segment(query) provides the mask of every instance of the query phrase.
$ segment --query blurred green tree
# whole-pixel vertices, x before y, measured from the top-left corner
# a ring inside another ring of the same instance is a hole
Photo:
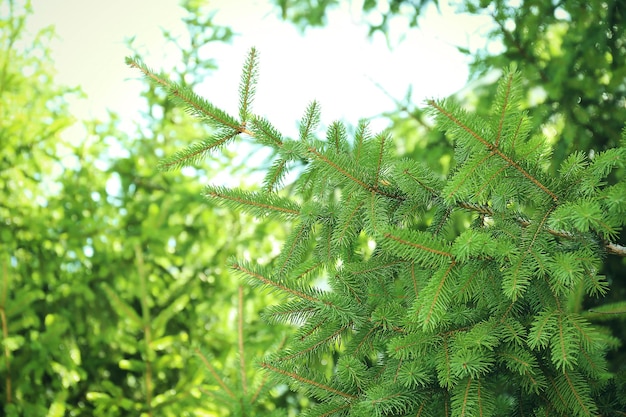
[[[260,326],[258,310],[273,299],[272,295],[251,297],[224,269],[228,256],[258,256],[269,253],[284,233],[281,223],[255,222],[248,216],[213,207],[202,198],[200,182],[221,178],[234,153],[216,159],[209,169],[188,170],[185,177],[157,175],[155,170],[159,157],[211,131],[171,105],[163,93],[146,84],[144,94],[146,110],[133,131],[122,131],[120,117],[111,112],[106,120],[85,121],[81,138],[67,139],[68,127],[77,126],[66,103],[69,95],[81,92],[56,85],[49,44],[54,29],[45,29],[30,40],[24,26],[32,10],[30,3],[7,1],[0,6],[0,188],[0,307],[2,351],[0,393],[4,416],[143,416],[228,415],[235,409],[244,409],[247,415],[267,415],[280,403],[292,402],[297,408],[297,399],[288,391],[270,393],[252,367],[253,359],[281,344],[283,329]],[[192,87],[215,68],[215,63],[200,59],[203,49],[217,42],[228,42],[233,35],[228,28],[216,25],[199,2],[186,1],[187,43],[164,32],[167,42],[176,42],[182,56],[168,75]]]
[[[60,139],[60,133],[74,122],[64,101],[72,90],[53,85],[53,71],[47,44],[53,32],[49,29],[43,30],[30,42],[24,38],[26,17],[30,7],[21,8],[19,1],[1,4],[0,59],[0,183],[2,197],[0,201],[0,262],[1,274],[0,299],[0,314],[2,321],[3,360],[0,366],[2,377],[0,388],[5,415],[45,415],[48,409],[63,410],[71,387],[86,376],[81,364],[82,360],[78,343],[70,324],[81,309],[76,305],[57,310],[59,304],[85,303],[90,293],[83,283],[73,282],[69,279],[83,255],[81,246],[68,247],[67,240],[60,233],[61,223],[73,221],[63,215],[65,208],[51,202],[59,191],[58,181],[70,147]],[[80,293],[82,297],[70,297]]]

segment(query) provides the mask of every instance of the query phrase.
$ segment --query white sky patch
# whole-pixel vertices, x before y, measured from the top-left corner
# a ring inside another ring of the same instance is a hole
[[[232,28],[237,35],[231,44],[215,45],[212,49],[219,67],[196,91],[214,104],[236,116],[241,67],[250,48],[254,46],[260,51],[260,78],[254,106],[254,112],[266,117],[280,130],[291,137],[297,135],[296,124],[313,98],[321,103],[323,124],[339,119],[355,126],[360,118],[369,118],[394,109],[394,104],[387,94],[400,100],[412,84],[414,102],[421,103],[427,98],[450,95],[464,86],[468,77],[467,57],[458,52],[456,45],[474,50],[485,45],[484,34],[488,28],[488,18],[455,14],[454,8],[441,4],[441,14],[432,6],[421,19],[419,29],[411,29],[390,51],[383,36],[379,34],[368,40],[366,25],[358,23],[361,1],[346,2],[346,7],[330,11],[327,27],[307,30],[303,37],[291,23],[280,21],[278,9],[266,0],[216,0],[208,3],[217,11],[215,22]],[[143,85],[137,72],[126,67],[124,57],[130,54],[123,40],[133,36],[147,53],[143,58],[150,67],[157,70],[173,68],[172,56],[177,56],[161,35],[161,28],[185,37],[185,29],[181,19],[186,12],[173,0],[155,2],[150,0],[33,0],[34,15],[30,23],[33,28],[55,25],[59,39],[53,46],[58,83],[82,87],[88,99],[72,100],[70,109],[78,119],[106,118],[107,110],[118,113],[126,127],[138,118],[143,104],[139,94]],[[371,127],[375,132],[385,127],[384,122]],[[74,129],[76,137],[85,133]],[[395,27],[391,34],[404,31]]]

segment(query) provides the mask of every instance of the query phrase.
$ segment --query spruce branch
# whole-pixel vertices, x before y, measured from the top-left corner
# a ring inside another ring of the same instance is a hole
[[[621,301],[619,302],[611,303],[607,305],[598,306],[588,310],[590,314],[587,316],[597,318],[597,316],[604,315],[622,315],[626,314],[626,301]]]
[[[300,123],[299,134],[300,140],[304,143],[308,143],[312,138],[313,132],[319,124],[320,120],[320,104],[316,101],[312,101],[308,106],[302,119]]]
[[[420,306],[418,315],[425,330],[433,330],[445,313],[448,306],[451,300],[453,283],[456,275],[454,271],[455,263],[454,261],[450,263],[447,269],[441,269],[434,274],[430,282],[423,290],[421,296],[424,301],[418,300]]]
[[[326,164],[342,175],[349,179],[360,186],[364,189],[370,191],[374,191],[373,187],[366,183],[362,180],[358,178],[352,173],[348,172],[347,170],[340,166],[340,164],[334,161],[328,156],[324,155],[315,148],[310,146],[307,150],[311,154],[318,160]]]
[[[327,140],[330,144],[332,144],[336,153],[340,153],[345,152],[348,147],[347,137],[347,133],[344,124],[337,121],[334,121],[328,129]]]
[[[357,199],[354,199],[342,207],[338,216],[338,220],[334,227],[332,238],[332,246],[338,248],[348,248],[355,240],[360,230],[360,216],[364,202]]]
[[[354,405],[352,403],[343,401],[332,401],[328,403],[322,403],[313,405],[302,413],[302,417],[328,417],[336,415],[341,415],[345,414],[346,410],[352,407]]]
[[[275,361],[279,362],[284,361],[289,361],[301,356],[306,356],[318,352],[323,347],[328,346],[340,340],[343,334],[352,327],[354,323],[349,322],[335,330],[322,336],[312,344],[308,343],[303,346],[301,346],[292,353],[278,357]]]
[[[365,415],[384,416],[393,415],[391,416],[405,415],[417,407],[423,396],[419,391],[407,390],[395,383],[387,383],[378,385],[370,388],[365,392],[365,397],[360,403],[356,405],[357,410],[361,411]]]
[[[412,259],[426,266],[435,266],[440,264],[446,262],[446,258],[453,259],[452,253],[447,250],[447,246],[443,241],[439,241],[434,236],[429,233],[404,229],[389,228],[386,230],[380,230],[383,238],[383,244],[387,244],[390,250],[399,254],[404,258]]]
[[[283,179],[288,172],[288,161],[284,159],[278,159],[273,162],[266,175],[263,181],[263,189],[269,192],[273,192],[277,190],[281,186]]]
[[[529,413],[545,410],[568,416],[590,416],[597,412],[596,389],[608,378],[604,351],[616,342],[573,312],[582,309],[573,298],[602,293],[607,288],[599,272],[602,253],[626,253],[623,247],[613,242],[624,223],[624,185],[606,186],[606,178],[613,168],[622,165],[623,151],[598,153],[594,160],[581,154],[565,160],[558,176],[549,177],[541,171],[548,155],[542,138],[530,137],[531,122],[519,108],[522,96],[519,75],[511,71],[500,81],[490,116],[484,119],[469,114],[451,103],[429,101],[438,126],[456,136],[456,168],[446,179],[414,160],[395,160],[389,148],[391,139],[387,130],[372,136],[365,121],[360,121],[352,140],[348,140],[345,125],[336,121],[328,127],[324,141],[315,131],[320,121],[319,102],[310,102],[300,123],[299,140],[286,139],[270,122],[251,113],[257,74],[257,52],[252,48],[245,64],[239,88],[239,120],[218,112],[192,94],[166,84],[171,95],[191,113],[219,128],[215,137],[169,158],[172,167],[196,161],[243,133],[274,152],[274,160],[265,177],[262,192],[208,186],[205,195],[234,210],[244,210],[256,216],[289,220],[292,228],[279,253],[267,267],[235,260],[231,268],[251,284],[282,294],[285,301],[268,309],[264,316],[270,323],[290,323],[297,326],[290,345],[260,365],[282,383],[286,382],[323,403],[306,411],[309,416],[438,414],[452,406],[452,415],[507,415],[537,399]],[[289,169],[302,162],[307,166],[294,183],[295,201],[276,194]],[[239,288],[239,338],[241,391],[247,393],[242,322],[243,289]],[[330,358],[337,362],[311,366],[315,362]],[[168,83],[156,75],[153,83]],[[608,306],[607,313],[620,308]]]
[[[383,162],[387,159],[389,152],[389,143],[391,142],[389,134],[386,131],[376,136],[376,138],[379,144],[379,149],[377,153],[377,157],[375,173],[374,186],[375,188],[381,181],[381,171],[383,166]]]
[[[452,405],[458,416],[483,416],[492,415],[494,406],[493,402],[487,390],[484,388],[480,378],[467,377],[464,382],[458,384],[452,395]]]
[[[502,90],[506,90],[506,93],[503,94],[502,100],[503,102],[501,107],[500,112],[494,145],[499,148],[500,144],[500,140],[501,140],[504,121],[507,114],[509,97],[509,92],[512,85],[513,78],[510,73],[507,78],[506,83],[501,83],[498,89],[498,93]],[[504,85],[504,88],[501,87]]]
[[[429,100],[428,104],[440,114],[447,119],[454,125],[464,131],[484,146],[485,149],[489,151],[488,156],[496,155],[504,161],[507,165],[512,167],[534,184],[542,191],[550,197],[554,202],[558,202],[559,199],[556,194],[534,176],[525,170],[522,166],[507,155],[496,145],[491,143],[486,139],[463,122],[452,113],[433,100]]]
[[[389,193],[380,188],[376,185],[371,185],[353,173],[344,168],[345,165],[334,160],[337,159],[330,156],[331,155],[323,154],[314,147],[308,147],[307,150],[315,159],[323,163],[354,183],[366,190],[390,198],[397,200],[404,200],[403,195]]]
[[[201,360],[214,379],[227,394],[231,399],[236,399],[237,397],[220,376],[207,357],[199,348],[196,348],[195,351],[196,354]]]
[[[269,194],[253,192],[247,192],[236,189],[229,189],[224,187],[206,186],[205,197],[215,199],[235,209],[241,209],[259,217],[267,217],[265,216],[291,219],[295,218],[299,215],[301,210],[300,206],[291,200],[274,194]]]
[[[578,417],[591,417],[597,415],[597,407],[591,399],[589,386],[581,375],[574,371],[564,371],[563,373],[548,379],[550,383],[547,395],[552,404],[562,413]]]
[[[218,128],[226,128],[247,134],[251,133],[239,122],[234,118],[205,100],[186,87],[182,86],[170,81],[164,77],[157,74],[139,60],[135,58],[127,57],[126,62],[131,68],[135,68],[141,71],[150,81],[158,86],[165,88],[169,96],[171,97],[191,114],[208,123]]]
[[[288,286],[275,281],[267,277],[240,263],[235,262],[232,266],[232,269],[240,272],[262,283],[271,288],[277,289],[287,294],[315,303],[324,303],[317,298],[298,290],[291,288]]]
[[[493,218],[496,214],[492,208],[487,205],[473,203],[465,201],[458,201],[456,204],[458,207],[491,217]],[[609,254],[617,255],[622,257],[626,257],[626,247],[606,240],[602,240],[602,244]],[[556,229],[548,227],[544,227],[544,230],[548,233],[554,236],[570,240],[575,240],[580,237],[571,232]],[[526,218],[516,215],[515,219],[522,227],[528,227],[533,223]]]
[[[235,138],[241,133],[237,130],[226,130],[215,136],[200,143],[193,144],[182,150],[177,152],[173,155],[164,159],[159,162],[158,169],[162,171],[168,171],[181,168],[185,166],[191,166],[196,164],[205,158],[208,154],[217,149],[222,147]]]
[[[505,74],[497,86],[492,113],[498,117],[498,121],[495,136],[494,145],[498,148],[501,144],[501,140],[507,132],[506,125],[508,120],[510,120],[510,114],[515,114],[518,110],[521,93],[520,89],[521,85],[520,74],[514,68],[510,68]],[[514,134],[512,138],[513,143],[518,136]],[[524,119],[521,117],[520,122]],[[519,127],[519,122],[517,126]]]
[[[263,118],[258,116],[253,116],[250,122],[250,129],[253,137],[257,139],[261,144],[275,148],[281,148],[283,145],[283,140],[282,135],[270,122]]]
[[[327,392],[331,394],[339,396],[344,398],[348,400],[354,400],[358,398],[357,396],[341,391],[330,386],[301,376],[294,372],[289,371],[275,366],[267,362],[262,362],[261,367],[268,370],[288,377],[303,384],[311,386]]]
[[[307,243],[311,241],[313,224],[314,223],[306,221],[302,221],[298,226],[294,228],[292,232],[288,237],[276,262],[278,265],[276,275],[281,277],[286,275],[290,271],[298,266],[306,255]]]
[[[451,354],[449,338],[447,335],[443,335],[441,344],[437,350],[436,363],[436,368],[438,380],[440,385],[448,389],[452,389],[454,386],[457,378],[453,375],[451,363]]]
[[[245,126],[247,120],[249,115],[252,102],[254,98],[258,76],[258,53],[256,48],[252,47],[249,52],[244,65],[239,90],[240,101],[239,108],[239,116],[241,121],[241,125]]]
[[[354,158],[357,163],[361,160],[364,150],[364,144],[368,142],[371,137],[371,133],[369,129],[369,124],[367,120],[361,119],[359,121],[355,135],[354,146]]]
[[[415,185],[424,190],[426,195],[420,199],[424,203],[440,196],[439,188],[441,188],[441,181],[435,179],[433,175],[425,169],[415,164],[413,160],[404,160],[397,165],[398,169],[398,177],[402,183],[402,179],[408,179],[407,186],[403,188],[402,184],[399,184],[402,190],[406,193],[412,192],[412,194],[416,194]]]
[[[305,306],[298,302],[289,301],[287,302],[270,306],[262,313],[265,320],[272,324],[279,323],[289,323],[303,325],[306,321],[317,313],[317,309],[309,305]]]

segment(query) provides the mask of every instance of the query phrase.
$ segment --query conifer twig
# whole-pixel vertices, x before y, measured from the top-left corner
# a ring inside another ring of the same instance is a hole
[[[343,397],[347,399],[352,400],[357,399],[357,397],[351,394],[341,391],[329,386],[318,382],[314,380],[308,379],[301,376],[294,372],[292,372],[276,367],[266,362],[262,362],[261,367],[280,374],[293,378],[293,379],[305,384],[310,385],[323,390]]]
[[[239,93],[240,97],[240,118],[242,123],[242,127],[245,125],[254,96],[257,76],[258,56],[257,50],[253,47],[249,52],[248,56],[245,63],[240,85],[240,89]]]
[[[303,350],[298,351],[296,352],[279,358],[278,361],[290,360],[296,357],[301,356],[313,351],[319,347],[327,343],[331,342],[341,335],[341,333],[353,326],[353,322],[348,322],[337,330],[328,336],[318,341],[314,344],[309,346]]]
[[[321,153],[314,147],[309,147],[307,150],[312,154],[319,160],[323,162],[331,167],[346,177],[366,190],[378,194],[391,198],[398,200],[402,200],[405,199],[401,196],[390,194],[383,191],[376,186],[372,186],[366,183],[350,173],[345,169],[339,166],[334,162]]]
[[[217,382],[228,395],[230,397],[234,399],[236,398],[236,396],[219,375],[215,369],[208,360],[197,347],[195,350],[196,355],[200,358],[206,367]]]
[[[433,100],[429,100],[427,103],[457,126],[466,132],[486,147],[490,152],[490,153],[498,156],[510,166],[514,168],[551,198],[554,202],[558,202],[558,196],[536,178],[528,172],[514,160],[501,151],[499,147],[491,143],[469,127],[447,110],[440,106]]]
[[[257,279],[265,284],[279,289],[285,292],[306,300],[313,302],[320,302],[320,300],[304,293],[300,291],[290,288],[282,284],[273,281],[264,276],[249,269],[237,263],[232,265],[233,269],[237,270]]]
[[[184,87],[179,86],[159,76],[153,71],[141,63],[128,57],[126,61],[131,68],[135,68],[142,72],[146,77],[156,84],[161,86],[167,90],[174,97],[187,105],[195,114],[204,116],[214,121],[223,126],[225,126],[251,136],[255,136],[243,125],[233,121],[220,111],[197,97],[194,93]],[[211,108],[212,112],[206,108]]]

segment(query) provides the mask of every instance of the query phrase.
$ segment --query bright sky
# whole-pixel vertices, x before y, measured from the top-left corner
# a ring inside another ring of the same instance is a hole
[[[488,19],[455,14],[455,7],[442,4],[441,14],[433,8],[422,18],[420,28],[410,30],[407,37],[390,51],[382,36],[368,39],[366,25],[358,24],[362,2],[358,0],[345,1],[345,6],[330,13],[328,27],[308,30],[303,38],[292,24],[279,20],[278,11],[268,0],[209,0],[210,8],[217,10],[216,23],[229,26],[238,34],[231,45],[215,46],[214,51],[219,67],[197,91],[214,104],[237,115],[237,91],[242,63],[250,47],[255,46],[260,52],[260,79],[254,107],[255,112],[267,116],[274,125],[288,135],[295,135],[295,127],[310,100],[317,99],[322,106],[322,121],[327,124],[338,118],[355,125],[360,118],[373,116],[394,109],[393,102],[376,83],[392,96],[401,99],[412,84],[414,102],[421,103],[425,98],[446,96],[462,88],[467,80],[467,59],[457,51],[456,46],[478,48],[484,45],[483,35],[488,28]],[[161,28],[184,35],[184,26],[180,20],[185,13],[176,0],[149,0],[33,0],[34,14],[30,24],[36,28],[53,24],[60,39],[52,46],[60,83],[81,86],[89,100],[73,103],[73,111],[80,118],[105,118],[107,108],[122,115],[123,121],[136,118],[142,104],[139,94],[142,88],[137,72],[125,67],[124,57],[129,54],[123,39],[133,36],[146,52],[144,59],[149,66],[157,70],[171,68],[174,64],[161,35]]]

